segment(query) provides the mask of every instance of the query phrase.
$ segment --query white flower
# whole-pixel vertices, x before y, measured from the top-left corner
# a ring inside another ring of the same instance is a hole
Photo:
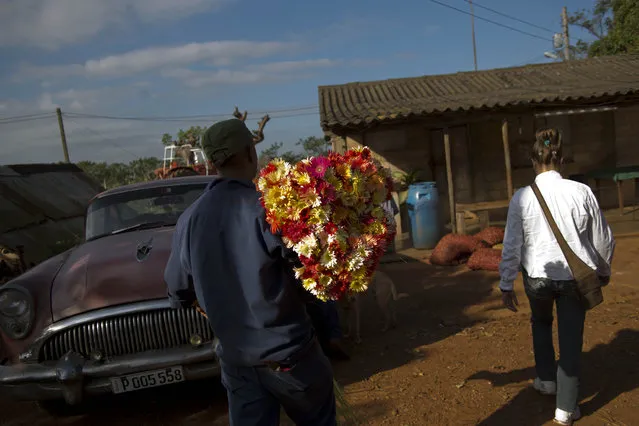
[[[337,259],[335,255],[329,250],[325,250],[322,254],[320,261],[321,265],[327,268],[333,268],[337,266]]]
[[[294,251],[300,255],[307,257],[310,257],[315,248],[318,246],[318,242],[315,236],[311,234],[311,235],[306,236],[298,243],[294,247]]]

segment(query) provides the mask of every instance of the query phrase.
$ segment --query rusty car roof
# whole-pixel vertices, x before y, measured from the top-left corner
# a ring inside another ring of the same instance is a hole
[[[94,200],[107,196],[124,193],[126,192],[145,189],[167,187],[180,185],[203,184],[207,184],[217,177],[216,175],[209,175],[207,176],[200,175],[196,176],[188,176],[154,180],[150,181],[121,186],[101,192],[94,197]]]

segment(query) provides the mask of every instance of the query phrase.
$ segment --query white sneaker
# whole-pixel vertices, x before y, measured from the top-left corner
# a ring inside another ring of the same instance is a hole
[[[577,407],[574,412],[570,413],[566,411],[557,408],[555,412],[554,423],[568,426],[572,425],[574,421],[578,420],[581,416],[579,407]]]
[[[536,377],[533,383],[533,388],[541,394],[544,395],[556,395],[557,390],[557,386],[556,382],[552,381],[543,381]]]

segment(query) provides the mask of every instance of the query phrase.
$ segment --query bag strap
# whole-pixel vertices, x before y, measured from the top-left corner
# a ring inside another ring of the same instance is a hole
[[[542,210],[547,221],[552,230],[555,237],[573,274],[575,273],[575,266],[578,264],[583,263],[570,247],[557,225],[547,204],[536,183],[534,181],[531,186],[532,189],[541,206]]]

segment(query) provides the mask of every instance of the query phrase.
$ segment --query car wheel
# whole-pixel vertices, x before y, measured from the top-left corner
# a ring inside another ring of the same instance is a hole
[[[50,416],[55,417],[66,417],[77,416],[81,415],[85,413],[85,408],[84,404],[75,405],[71,405],[67,404],[64,400],[44,400],[42,401],[38,401],[37,404],[40,409],[45,412]]]

